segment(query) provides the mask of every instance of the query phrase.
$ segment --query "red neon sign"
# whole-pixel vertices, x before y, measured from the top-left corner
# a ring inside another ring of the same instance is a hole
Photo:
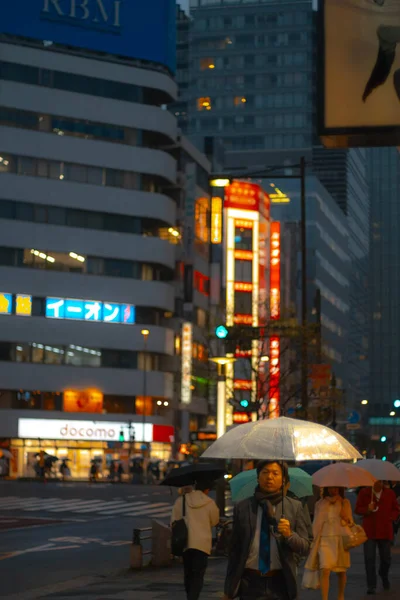
[[[281,282],[280,277],[281,255],[281,231],[279,222],[272,222],[270,236],[270,316],[271,320],[276,320],[280,318],[280,290]],[[268,394],[269,398],[269,418],[277,418],[280,414],[280,338],[276,336],[270,337],[269,386],[269,390]]]

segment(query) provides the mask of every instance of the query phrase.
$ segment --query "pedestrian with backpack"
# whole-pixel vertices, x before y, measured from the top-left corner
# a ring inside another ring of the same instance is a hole
[[[220,517],[218,508],[214,501],[208,496],[212,486],[211,482],[204,481],[196,483],[195,490],[185,494],[178,498],[173,507],[171,520],[172,532],[172,538],[171,549],[173,554],[177,556],[183,556],[184,574],[184,584],[186,592],[187,600],[198,600],[202,589],[208,560],[212,547],[212,528],[218,524]]]

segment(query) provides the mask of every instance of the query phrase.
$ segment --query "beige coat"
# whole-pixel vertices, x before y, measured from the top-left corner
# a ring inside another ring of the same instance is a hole
[[[212,547],[212,528],[218,524],[220,517],[219,510],[214,501],[201,491],[193,491],[184,495],[185,501],[185,520],[188,530],[188,542],[187,549],[196,549],[210,555]],[[182,518],[183,497],[177,499],[173,507],[171,523]]]

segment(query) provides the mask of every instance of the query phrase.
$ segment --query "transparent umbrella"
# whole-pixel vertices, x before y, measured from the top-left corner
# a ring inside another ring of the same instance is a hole
[[[316,423],[283,417],[275,419],[264,420],[243,424],[232,429],[217,440],[203,453],[202,458],[209,459],[215,458],[222,459],[267,459],[292,462],[298,461],[321,460],[352,460],[361,458],[359,452],[342,436],[328,427]]]

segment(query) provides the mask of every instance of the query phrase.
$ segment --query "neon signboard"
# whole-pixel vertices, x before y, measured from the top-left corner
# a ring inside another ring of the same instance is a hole
[[[46,300],[45,314],[46,318],[80,320],[109,323],[130,324],[135,324],[135,307],[131,305],[95,301],[91,300],[71,299],[48,297]]]
[[[270,316],[271,320],[276,320],[280,319],[280,292],[281,238],[280,222],[271,222],[270,245]],[[280,400],[280,338],[277,336],[271,336],[269,343],[269,354],[270,358],[269,365],[269,388],[268,392],[269,402],[269,418],[278,418],[280,414],[280,410],[279,406]]]
[[[182,324],[182,361],[181,384],[181,402],[184,404],[190,404],[192,397],[192,392],[191,388],[192,382],[192,362],[193,340],[193,326],[189,321]]]

